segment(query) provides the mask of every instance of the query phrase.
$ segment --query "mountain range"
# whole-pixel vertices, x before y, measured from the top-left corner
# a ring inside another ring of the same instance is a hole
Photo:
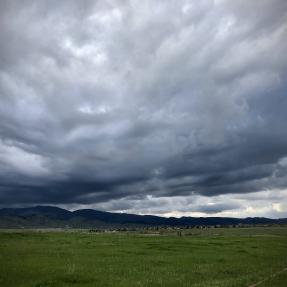
[[[168,218],[150,215],[139,215],[123,213],[114,213],[89,209],[82,209],[74,211],[69,211],[58,207],[50,206],[34,206],[36,207],[16,208],[4,208],[0,209],[0,228],[108,228],[131,227],[158,226],[194,226],[203,225],[207,226],[224,225],[236,225],[240,224],[245,225],[268,224],[287,224],[287,218],[277,219],[273,219],[261,217],[236,218],[224,217],[183,217],[179,218],[171,217]]]

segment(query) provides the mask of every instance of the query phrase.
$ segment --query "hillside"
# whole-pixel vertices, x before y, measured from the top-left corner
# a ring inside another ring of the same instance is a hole
[[[114,213],[101,211],[90,209],[84,209],[73,211],[69,211],[61,208],[50,206],[34,206],[36,207],[20,208],[6,208],[0,209],[0,228],[78,228],[113,228],[127,226],[191,226],[204,225],[208,226],[221,225],[231,225],[246,224],[250,225],[259,224],[287,224],[287,219],[273,219],[258,217],[241,219],[239,218],[217,217],[186,217],[176,218],[172,217],[168,218],[149,215],[139,215],[123,213]]]

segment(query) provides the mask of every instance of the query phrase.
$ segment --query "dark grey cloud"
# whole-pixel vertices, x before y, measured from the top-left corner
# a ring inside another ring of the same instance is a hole
[[[194,208],[194,211],[210,214],[212,214],[228,210],[232,210],[236,209],[240,207],[240,205],[236,204],[229,204],[223,203],[219,203],[217,204],[211,204],[199,205]]]
[[[1,205],[26,204],[62,204],[66,205],[97,204],[119,210],[106,202],[124,200],[122,209],[129,209],[135,199],[146,203],[147,197],[158,198],[157,209],[161,197],[194,196],[214,197],[226,194],[244,194],[272,189],[274,193],[287,188],[287,137],[285,125],[287,118],[286,78],[287,62],[285,55],[287,48],[287,6],[285,0],[235,1],[143,1],[136,3],[132,1],[86,1],[82,4],[78,1],[4,1],[0,2],[0,198]],[[199,204],[187,208],[207,213],[227,210],[236,206],[221,202],[216,205]],[[172,210],[172,204],[169,200],[166,204]],[[177,206],[177,210],[185,209]]]

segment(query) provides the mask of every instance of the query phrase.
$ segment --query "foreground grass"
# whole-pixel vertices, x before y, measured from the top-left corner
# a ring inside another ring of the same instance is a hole
[[[173,235],[155,236],[135,234],[98,234],[79,232],[0,232],[0,286],[19,286],[39,287],[62,286],[183,286],[205,287],[247,286],[266,278],[287,266],[287,228],[271,228],[265,229],[256,228],[243,230],[224,229],[210,230],[201,232],[197,231],[190,236],[191,231],[185,232],[186,236],[178,237]],[[284,272],[263,282],[258,286],[287,287],[287,272]]]

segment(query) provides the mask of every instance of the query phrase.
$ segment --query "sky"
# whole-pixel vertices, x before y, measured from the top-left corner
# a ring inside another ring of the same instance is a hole
[[[168,216],[230,216],[234,217],[263,216],[275,218],[287,217],[287,0],[264,0],[258,1],[242,0],[162,1],[142,0],[105,1],[51,0],[0,0],[0,207],[15,207],[39,205],[55,205],[69,209],[90,208],[109,211]]]

